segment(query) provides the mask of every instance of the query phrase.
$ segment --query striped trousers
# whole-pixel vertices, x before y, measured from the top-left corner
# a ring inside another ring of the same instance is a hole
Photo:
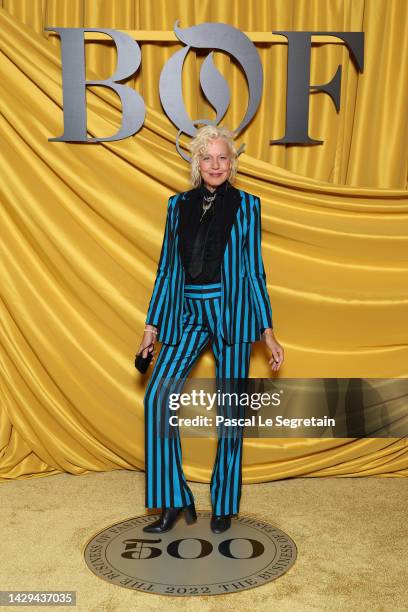
[[[193,366],[210,340],[215,360],[217,387],[220,379],[247,379],[250,361],[251,342],[227,345],[220,334],[221,324],[220,303],[221,297],[221,283],[198,285],[185,284],[183,307],[183,335],[178,345],[163,344],[154,366],[144,397],[145,423],[145,504],[147,508],[182,507],[195,501],[184,475],[182,465],[182,452],[178,426],[172,427],[172,436],[163,436],[161,427],[168,417],[175,414],[160,396],[160,380],[176,379],[180,390]],[[242,426],[218,428],[218,443],[216,457],[212,473],[210,488],[213,515],[238,514],[242,482]],[[243,416],[242,409],[239,404],[234,407],[223,408],[223,416]]]

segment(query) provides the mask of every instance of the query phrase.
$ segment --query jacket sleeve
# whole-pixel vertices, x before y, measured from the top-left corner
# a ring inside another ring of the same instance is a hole
[[[154,285],[146,317],[145,323],[150,325],[159,326],[165,303],[165,297],[169,280],[170,267],[169,266],[170,260],[171,244],[173,239],[171,227],[172,197],[170,197],[168,201],[167,215],[163,241]]]
[[[259,198],[251,195],[250,197],[251,203],[250,207],[251,211],[250,215],[249,224],[247,246],[248,272],[252,291],[261,327],[261,333],[263,333],[264,329],[273,327],[272,318],[272,310],[266,284],[266,276],[262,257],[261,242],[261,207]]]

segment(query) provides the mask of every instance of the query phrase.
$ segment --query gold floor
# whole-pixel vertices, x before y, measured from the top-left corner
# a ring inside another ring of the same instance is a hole
[[[258,515],[288,533],[295,541],[298,548],[298,558],[294,566],[280,578],[261,587],[222,597],[171,598],[133,591],[110,584],[93,575],[85,564],[81,552],[85,543],[96,533],[112,523],[144,513],[144,472],[116,471],[72,476],[67,474],[1,483],[0,488],[1,531],[0,590],[75,590],[77,594],[77,607],[67,609],[114,612],[124,610],[200,610],[269,610],[298,612],[303,610],[352,611],[406,611],[408,529],[407,525],[408,481],[402,478],[303,478],[243,486],[240,512]],[[208,485],[191,483],[198,509],[210,509]],[[14,610],[45,609],[38,607],[13,607]]]

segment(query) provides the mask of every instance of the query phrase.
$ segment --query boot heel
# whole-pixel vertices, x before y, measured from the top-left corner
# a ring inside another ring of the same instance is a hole
[[[185,519],[187,524],[192,524],[196,522],[197,520],[197,516],[194,503],[193,503],[184,508],[184,513]]]

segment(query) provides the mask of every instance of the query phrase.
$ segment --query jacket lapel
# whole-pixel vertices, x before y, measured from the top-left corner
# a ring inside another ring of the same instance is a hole
[[[231,239],[232,232],[234,228],[234,225],[237,220],[239,207],[240,207],[240,194],[239,190],[234,187],[231,187],[232,191],[230,199],[228,203],[224,210],[224,218],[226,237],[227,237],[223,256],[222,267],[224,262],[229,244]]]

